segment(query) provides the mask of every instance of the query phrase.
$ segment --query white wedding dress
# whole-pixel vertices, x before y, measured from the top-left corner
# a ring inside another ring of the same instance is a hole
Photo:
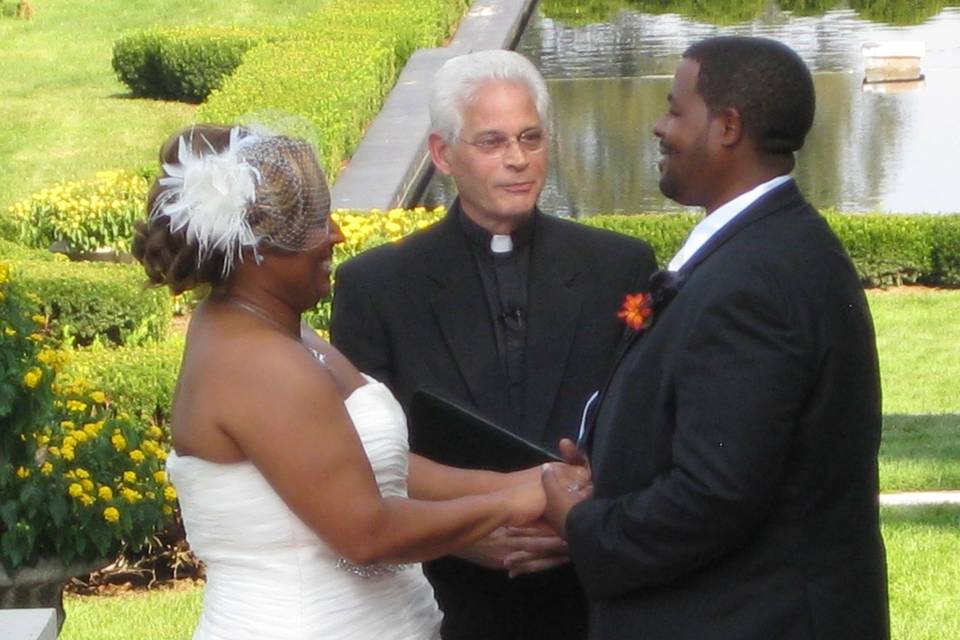
[[[168,474],[178,493],[189,545],[207,566],[207,581],[200,620],[193,640],[335,640],[430,640],[439,638],[441,614],[419,564],[358,567],[343,560],[309,529],[286,505],[251,462],[221,464],[171,453],[167,461]],[[345,403],[361,439],[383,496],[406,496],[408,453],[406,422],[401,408],[385,385],[368,378],[368,383],[352,393]],[[309,492],[314,488],[305,483],[303,490]]]

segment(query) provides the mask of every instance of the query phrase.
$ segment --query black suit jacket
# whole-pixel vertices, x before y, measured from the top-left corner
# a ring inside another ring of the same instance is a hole
[[[882,639],[888,637],[885,561],[878,520],[877,456],[881,425],[879,376],[872,323],[862,289],[850,261],[836,237],[791,181],[762,197],[708,243],[680,272],[681,286],[675,298],[657,310],[653,325],[635,338],[622,355],[605,390],[591,434],[595,497],[574,507],[566,523],[573,562],[591,603],[591,638],[658,638],[702,640]]]
[[[536,213],[529,264],[525,393],[525,419],[520,423],[509,414],[506,380],[497,355],[495,337],[480,276],[454,205],[443,221],[396,243],[380,246],[344,263],[337,271],[331,330],[333,343],[362,370],[387,384],[406,408],[416,389],[427,389],[454,400],[534,442],[555,450],[561,437],[576,437],[584,401],[606,380],[615,350],[624,332],[616,315],[626,293],[643,288],[655,266],[652,250],[643,241]],[[585,629],[586,608],[571,569],[508,580],[502,572],[490,571],[450,557],[430,564],[427,569],[445,613],[444,638],[479,638],[574,637],[578,628]],[[530,601],[545,605],[542,619],[537,620]],[[576,603],[558,595],[574,585]]]

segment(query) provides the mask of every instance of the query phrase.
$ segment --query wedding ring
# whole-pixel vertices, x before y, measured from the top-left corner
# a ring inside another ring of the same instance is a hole
[[[581,488],[578,484],[574,483],[569,483],[571,484],[568,484],[564,487],[567,492],[571,492],[572,493],[577,491]]]

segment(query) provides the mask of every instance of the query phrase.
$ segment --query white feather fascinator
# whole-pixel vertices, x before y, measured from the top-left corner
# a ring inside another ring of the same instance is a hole
[[[251,247],[259,263],[257,248],[260,243],[291,251],[301,251],[315,246],[327,236],[330,199],[328,187],[314,150],[305,140],[237,127],[230,129],[228,146],[220,152],[200,133],[200,144],[195,144],[191,134],[179,138],[176,163],[163,163],[163,175],[157,180],[163,191],[155,201],[151,217],[167,216],[170,232],[185,232],[187,243],[196,245],[198,264],[212,253],[223,254],[223,277],[229,274],[245,248]]]
[[[249,223],[247,213],[252,204],[256,201],[257,187],[261,179],[260,171],[242,158],[242,150],[261,141],[260,136],[243,133],[239,127],[230,130],[229,145],[224,151],[216,153],[207,141],[203,140],[211,149],[211,153],[197,153],[183,136],[178,142],[177,164],[163,163],[164,175],[157,180],[165,190],[155,203],[151,216],[168,216],[171,233],[185,229],[188,241],[198,246],[198,259],[202,260],[210,251],[219,251],[224,253],[224,275],[232,271],[234,257],[239,256],[243,247],[256,247],[257,239]]]

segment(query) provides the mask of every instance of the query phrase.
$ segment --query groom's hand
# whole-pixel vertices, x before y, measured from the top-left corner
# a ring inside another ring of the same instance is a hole
[[[568,561],[567,544],[546,526],[531,525],[524,527],[501,527],[469,547],[455,554],[461,558],[489,569],[506,570],[513,576],[552,568]]]
[[[589,461],[585,453],[580,449],[576,445],[570,438],[562,438],[559,443],[559,452],[565,463],[569,465],[582,467],[589,473],[590,467]]]
[[[546,506],[543,518],[561,537],[565,539],[565,526],[568,513],[578,503],[589,498],[593,491],[589,470],[587,467],[561,463],[552,463],[544,465],[541,477],[546,497]]]

